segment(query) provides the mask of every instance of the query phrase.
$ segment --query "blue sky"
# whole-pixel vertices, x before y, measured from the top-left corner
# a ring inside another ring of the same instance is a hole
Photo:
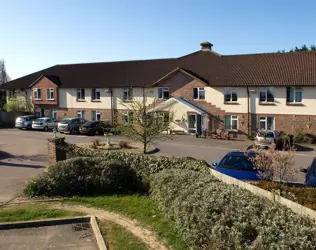
[[[8,73],[13,79],[57,64],[105,61],[131,60],[156,58],[177,57],[199,50],[201,41],[211,41],[214,45],[213,50],[221,54],[234,54],[274,52],[280,49],[287,49],[304,44],[316,44],[316,1],[268,0],[202,0],[198,1],[186,0],[120,0],[114,1],[98,0],[56,0],[52,1],[18,0],[2,1],[0,19],[1,28],[0,43],[0,57],[5,59]]]

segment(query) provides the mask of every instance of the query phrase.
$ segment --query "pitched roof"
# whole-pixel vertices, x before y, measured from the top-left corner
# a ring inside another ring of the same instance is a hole
[[[57,65],[11,81],[1,86],[4,89],[28,88],[37,79],[42,75],[46,75],[59,77],[60,87],[65,88],[120,87],[149,87],[157,81],[173,71],[177,68],[179,68],[200,79],[211,86],[285,86],[289,85],[316,86],[316,52],[303,52],[273,53],[238,55],[220,55],[212,51],[203,51],[201,50],[179,58],[148,60],[113,62],[79,64]]]

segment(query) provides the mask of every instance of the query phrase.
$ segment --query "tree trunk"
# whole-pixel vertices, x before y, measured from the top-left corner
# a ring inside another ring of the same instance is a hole
[[[144,142],[143,147],[143,153],[146,154],[147,144],[148,143]]]

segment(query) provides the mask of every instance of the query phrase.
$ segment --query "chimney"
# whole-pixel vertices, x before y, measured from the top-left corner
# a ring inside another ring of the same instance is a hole
[[[201,45],[201,50],[204,51],[211,51],[212,49],[213,44],[210,44],[212,43],[205,41],[207,42],[203,42],[199,45]]]

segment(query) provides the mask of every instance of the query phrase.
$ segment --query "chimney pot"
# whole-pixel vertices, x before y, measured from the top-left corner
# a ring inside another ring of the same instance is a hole
[[[205,41],[207,42],[203,42],[199,45],[201,45],[201,50],[206,51],[211,51],[212,49],[213,44],[210,44],[212,43]]]

